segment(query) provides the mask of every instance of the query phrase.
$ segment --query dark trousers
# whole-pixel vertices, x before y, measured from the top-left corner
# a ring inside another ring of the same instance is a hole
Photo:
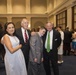
[[[64,43],[63,48],[63,55],[70,55],[71,48],[70,43]]]
[[[29,53],[27,52],[28,53],[23,52],[25,60],[26,68],[28,71],[28,67],[29,59]]]
[[[2,59],[3,60],[4,60],[5,52],[4,46],[0,43],[0,56]]]
[[[53,55],[53,52],[51,51],[48,53],[46,51],[44,52],[44,67],[46,72],[46,75],[51,75],[51,66],[53,70],[54,75],[59,75],[59,68],[58,68],[58,64],[57,61],[58,59],[57,59],[57,55],[56,56]],[[52,66],[51,65],[52,65]]]
[[[28,69],[29,57],[29,52],[30,48],[29,43],[24,44],[26,43],[24,43],[22,49],[23,54],[25,59],[26,67],[27,71]]]
[[[28,75],[46,75],[45,72],[43,65],[43,63],[38,64],[38,63],[33,62],[29,62],[28,71]]]

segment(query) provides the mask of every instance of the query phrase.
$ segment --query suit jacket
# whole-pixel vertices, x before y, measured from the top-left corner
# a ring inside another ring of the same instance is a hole
[[[23,38],[21,28],[20,28],[16,30],[16,35],[19,39],[20,40],[20,44],[22,44],[22,48],[21,48],[24,54],[24,56],[28,55],[30,48],[29,42],[30,38],[30,32],[31,31],[27,30],[29,37],[28,41],[25,43]]]
[[[30,56],[29,61],[34,62],[34,60],[36,57],[38,61],[36,62],[39,63],[41,62],[41,58],[43,57],[43,43],[42,39],[37,32],[35,35],[31,36],[30,41],[30,51],[29,58]]]
[[[3,38],[4,32],[2,28],[0,28],[0,39],[1,41],[2,36]],[[0,43],[0,50],[3,51],[4,49],[3,43],[2,45],[0,41]]]
[[[53,35],[52,46],[53,46],[52,49],[52,56],[55,57],[57,56],[57,52],[58,52],[57,48],[59,47],[61,43],[61,39],[60,34],[59,32],[53,29]],[[44,55],[46,51],[45,47],[45,44],[47,32],[46,32],[44,36],[43,37],[43,43],[44,53]]]
[[[64,43],[70,43],[72,41],[71,36],[72,38],[72,34],[69,30],[65,30],[64,33]]]

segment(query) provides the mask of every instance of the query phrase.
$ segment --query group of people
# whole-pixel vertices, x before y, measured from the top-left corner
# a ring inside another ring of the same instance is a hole
[[[60,46],[61,42],[61,37],[59,32],[54,29],[53,28],[53,23],[49,22],[46,23],[45,27],[42,26],[40,27],[38,32],[35,32],[31,34],[31,33],[28,29],[28,23],[29,23],[27,19],[28,18],[23,18],[21,22],[21,28],[17,29],[15,29],[15,26],[13,22],[9,22],[4,25],[4,29],[5,33],[3,37],[1,39],[1,43],[2,43],[4,47],[6,52],[5,55],[4,60],[5,64],[6,72],[7,75],[51,75],[51,66],[53,69],[54,75],[59,75],[59,70],[57,60],[58,62],[58,47]],[[49,65],[52,64],[52,66]]]

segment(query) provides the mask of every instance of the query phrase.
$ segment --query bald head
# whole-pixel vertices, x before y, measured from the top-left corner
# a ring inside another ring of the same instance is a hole
[[[50,22],[47,22],[45,27],[46,27],[47,30],[50,31],[52,30],[54,24]]]
[[[28,22],[27,18],[23,18],[21,22],[21,28],[22,26],[25,30],[28,29]]]

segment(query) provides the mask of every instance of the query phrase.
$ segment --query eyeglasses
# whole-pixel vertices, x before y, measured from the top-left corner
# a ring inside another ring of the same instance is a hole
[[[23,24],[28,24],[28,22],[23,22]]]

